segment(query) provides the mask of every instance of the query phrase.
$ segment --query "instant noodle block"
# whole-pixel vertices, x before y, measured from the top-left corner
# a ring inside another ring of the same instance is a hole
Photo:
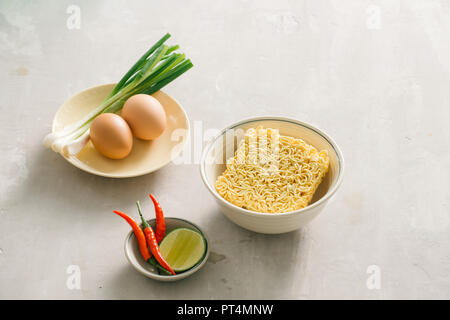
[[[329,159],[327,150],[320,151],[298,138],[280,135],[277,129],[259,127],[247,129],[233,157],[227,160],[226,169],[216,180],[215,188],[219,195],[229,202],[239,207],[257,212],[270,213],[283,213],[302,209],[310,203],[316,190],[327,173],[329,166]]]

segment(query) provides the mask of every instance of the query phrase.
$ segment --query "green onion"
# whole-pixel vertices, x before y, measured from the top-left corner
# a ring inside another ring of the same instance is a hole
[[[181,75],[193,66],[192,62],[182,54],[175,51],[179,49],[178,45],[169,46],[163,43],[171,36],[168,32],[148,50],[128,71],[120,80],[103,102],[82,119],[58,132],[48,134],[43,140],[43,144],[47,147],[51,147],[55,152],[59,152],[66,156],[77,154],[89,140],[89,129],[91,124],[96,117],[103,113],[112,113],[120,111],[127,99],[136,94],[146,94],[151,95]]]

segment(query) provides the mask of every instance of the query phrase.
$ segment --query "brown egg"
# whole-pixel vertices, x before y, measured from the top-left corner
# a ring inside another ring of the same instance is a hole
[[[121,159],[127,156],[131,151],[133,144],[133,138],[131,130],[126,121],[116,114],[110,113],[105,113],[96,117],[92,123],[90,129],[90,138],[96,149],[105,156],[112,159]]]
[[[129,125],[134,135],[138,138],[145,140],[151,140],[160,136],[166,128],[166,115],[163,107],[157,99],[149,95],[143,94],[138,94],[131,97],[126,101],[122,110],[122,116]]]

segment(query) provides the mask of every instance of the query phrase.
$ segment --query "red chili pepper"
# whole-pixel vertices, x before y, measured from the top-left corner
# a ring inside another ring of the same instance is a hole
[[[173,275],[175,275],[175,273],[171,267],[164,258],[161,253],[156,238],[154,231],[144,218],[141,212],[139,201],[136,202],[138,209],[138,211],[142,221],[142,223],[144,227],[144,232],[147,243],[150,248],[151,252],[156,259],[159,263],[159,264]]]
[[[148,194],[153,202],[155,208],[156,222],[156,237],[158,244],[162,241],[165,236],[165,222],[164,218],[163,211],[159,203],[152,194]]]
[[[125,219],[129,224],[132,228],[133,230],[138,243],[139,249],[144,260],[147,261],[150,259],[151,255],[147,246],[146,240],[144,234],[144,233],[137,223],[130,217],[124,213],[119,211],[112,211],[115,213]]]

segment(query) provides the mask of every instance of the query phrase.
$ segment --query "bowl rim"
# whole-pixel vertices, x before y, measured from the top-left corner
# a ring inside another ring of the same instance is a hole
[[[60,154],[64,159],[77,168],[85,172],[95,175],[107,178],[113,178],[117,179],[126,178],[131,178],[143,176],[159,170],[172,162],[181,154],[190,138],[191,131],[190,124],[190,120],[186,111],[179,101],[164,91],[159,89],[158,91],[167,96],[175,102],[181,111],[186,121],[186,131],[187,133],[182,143],[182,144],[179,148],[178,152],[174,153],[171,152],[171,157],[167,162],[163,163],[156,167],[151,169],[144,170],[141,172],[129,174],[125,174],[107,173],[100,171],[81,165],[82,162],[76,156],[65,156]],[[110,86],[113,87],[118,83],[108,83],[106,84],[96,85],[84,89],[74,94],[63,102],[58,108],[53,118],[52,123],[52,132],[55,132],[56,128],[56,117],[58,113],[67,102],[71,99],[78,95],[84,94],[91,90],[100,89],[98,88]]]
[[[252,216],[257,216],[276,217],[304,213],[317,207],[328,200],[337,190],[342,183],[344,172],[344,159],[341,150],[332,138],[322,130],[308,123],[292,118],[281,116],[260,116],[258,117],[252,117],[241,120],[226,127],[212,139],[208,143],[203,150],[200,162],[200,170],[202,179],[209,192],[221,203],[230,208],[238,211],[244,214]],[[333,187],[329,189],[325,195],[316,202],[301,209],[293,211],[278,213],[273,213],[257,212],[239,207],[223,199],[208,182],[206,177],[205,166],[206,158],[209,153],[211,148],[219,138],[223,136],[228,130],[233,129],[247,123],[256,122],[266,120],[272,120],[284,122],[288,122],[294,124],[299,125],[311,130],[326,140],[333,148],[337,156],[339,166],[339,174]]]
[[[131,250],[127,250],[129,247],[129,240],[134,234],[133,230],[129,231],[125,238],[124,245],[124,252],[127,259],[130,264],[135,270],[144,275],[152,279],[160,281],[167,281],[165,282],[180,280],[185,278],[191,275],[201,269],[206,263],[209,257],[210,251],[210,242],[208,237],[204,231],[196,224],[192,222],[182,218],[174,217],[165,217],[166,223],[168,219],[169,220],[178,220],[186,223],[196,228],[201,234],[205,240],[206,250],[205,254],[202,260],[190,269],[183,272],[175,275],[167,276],[156,274],[149,271],[139,265],[137,265],[131,261],[130,254]],[[145,220],[149,223],[157,219],[153,218]]]

